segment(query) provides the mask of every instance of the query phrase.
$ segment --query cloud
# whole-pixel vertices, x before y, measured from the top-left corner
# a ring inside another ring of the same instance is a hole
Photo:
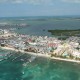
[[[9,3],[25,3],[37,5],[42,4],[53,4],[51,3],[55,0],[0,0],[0,3],[8,2]]]
[[[80,0],[0,0],[0,3],[6,3],[4,2],[13,3],[24,3],[36,5],[42,5],[40,4],[46,5],[44,4],[48,5],[46,4],[50,5],[53,5],[55,1],[56,2],[58,3],[59,2],[63,2],[76,3],[80,3]]]
[[[80,3],[80,0],[61,0],[64,2],[75,3]]]

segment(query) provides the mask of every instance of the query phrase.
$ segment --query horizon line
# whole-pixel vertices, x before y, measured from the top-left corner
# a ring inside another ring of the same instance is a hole
[[[38,15],[36,16],[0,16],[0,18],[10,18],[23,17],[80,17],[80,15]]]

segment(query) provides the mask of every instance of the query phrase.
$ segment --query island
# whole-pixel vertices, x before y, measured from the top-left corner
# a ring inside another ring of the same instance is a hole
[[[49,31],[52,35],[61,36],[70,36],[68,37],[73,36],[79,36],[80,38],[80,29],[72,30],[61,30],[55,29],[57,30],[48,30],[48,33]]]
[[[51,59],[55,60],[53,59],[64,61],[75,62],[80,63],[80,37],[74,36],[70,37],[65,40],[61,40],[55,37],[41,36],[35,36],[31,35],[33,36],[20,34],[13,32],[15,31],[11,32],[10,30],[4,29],[0,29],[0,49],[6,50],[4,49],[18,52],[21,52],[23,55],[23,53],[30,54],[35,56],[39,56]]]

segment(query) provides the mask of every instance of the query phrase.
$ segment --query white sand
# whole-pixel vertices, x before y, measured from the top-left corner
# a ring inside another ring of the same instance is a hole
[[[19,51],[22,53],[24,53],[36,56],[43,57],[55,60],[59,60],[64,61],[73,62],[80,63],[80,61],[78,60],[70,59],[66,59],[54,57],[52,57],[49,55],[39,53],[27,52],[22,50],[18,50],[13,48],[5,47],[0,47],[2,49],[14,51],[18,52]]]

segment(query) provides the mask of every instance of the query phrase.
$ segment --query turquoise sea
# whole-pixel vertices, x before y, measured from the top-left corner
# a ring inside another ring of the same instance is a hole
[[[38,57],[31,61],[32,62],[27,61],[33,56],[31,55],[27,55],[25,54],[21,56],[20,57],[21,53],[19,54],[14,53],[16,52],[12,52],[13,55],[10,57],[8,57],[8,58],[1,61],[0,62],[0,80],[80,80],[80,64],[67,62],[60,61],[47,59],[45,58]],[[11,51],[8,51],[0,50],[0,55],[5,54]],[[14,58],[17,56],[17,57],[15,60]],[[20,60],[22,59],[25,61]]]
[[[14,52],[3,50],[0,49],[0,80],[80,80],[80,64],[76,63],[67,62],[54,60],[46,59],[47,58],[35,57],[30,63],[29,60],[33,57],[32,55],[28,55]],[[46,31],[49,29],[80,29],[80,19],[76,19],[75,17],[70,17],[66,18],[62,17],[57,18],[59,17],[51,18],[53,17],[47,17],[43,18],[43,17],[38,18],[34,17],[30,18],[29,17],[25,18],[24,17],[22,18],[2,18],[0,19],[0,23],[6,22],[7,23],[13,24],[18,23],[16,24],[21,23],[26,23],[31,26],[22,27],[12,26],[7,26],[6,28],[12,28],[16,28],[16,32],[25,34],[36,35],[46,35],[51,36],[51,34]],[[4,28],[6,27],[0,26],[2,28]]]

